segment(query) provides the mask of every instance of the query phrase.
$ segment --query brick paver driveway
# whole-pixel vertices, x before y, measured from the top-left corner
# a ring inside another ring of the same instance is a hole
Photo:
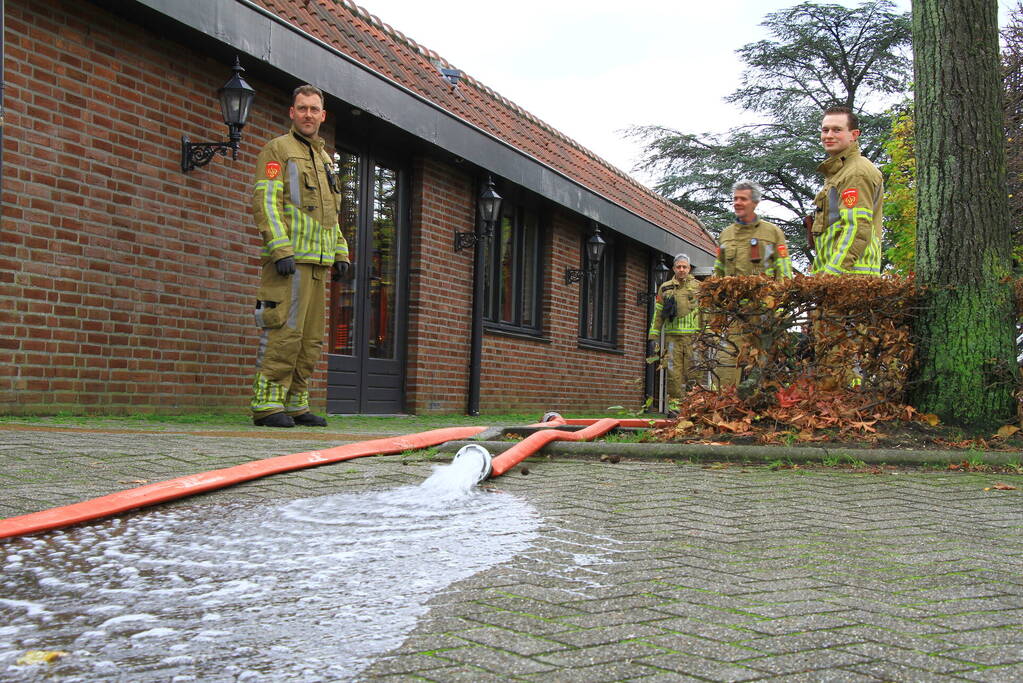
[[[399,648],[377,658],[359,677],[367,679],[602,681],[606,680],[1023,681],[1023,490],[993,490],[997,481],[1023,488],[1023,476],[1000,474],[916,472],[876,475],[838,471],[772,470],[762,467],[701,467],[688,464],[536,460],[525,477],[518,469],[489,484],[529,502],[542,517],[540,532],[530,549],[494,569],[454,584],[431,601],[429,611]],[[150,481],[273,455],[323,447],[323,442],[261,438],[19,432],[0,429],[3,489],[0,517],[111,492],[142,478]],[[391,456],[370,458],[260,480],[179,504],[212,506],[229,499],[284,500],[336,492],[380,489],[422,481],[432,464]]]

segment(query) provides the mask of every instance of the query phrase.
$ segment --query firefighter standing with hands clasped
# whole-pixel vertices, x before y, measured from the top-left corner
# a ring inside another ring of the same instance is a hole
[[[699,284],[692,275],[690,258],[685,254],[679,254],[674,257],[672,269],[675,275],[659,287],[655,300],[653,317],[648,335],[648,356],[663,354],[667,381],[667,396],[678,400],[686,394],[688,384],[695,381],[696,374],[693,353],[693,342],[700,329],[700,317],[698,305]],[[656,349],[659,338],[663,338],[663,349]]]
[[[762,189],[756,182],[740,181],[733,185],[733,205],[736,221],[721,232],[714,272],[718,276],[764,275],[778,279],[792,278],[792,266],[783,232],[774,224],[759,218],[755,211],[762,197]],[[727,347],[734,346],[738,356],[734,355],[729,348],[719,350],[717,374],[720,388],[725,388],[737,385],[741,380],[741,349],[748,341],[743,334],[729,334]]]
[[[309,84],[295,89],[289,111],[291,131],[268,142],[259,155],[256,166],[253,196],[253,215],[263,240],[260,285],[254,314],[261,333],[251,407],[254,424],[273,427],[326,426],[326,419],[309,411],[308,379],[322,355],[326,278],[341,279],[349,268],[348,246],[338,223],[342,187],[336,165],[324,149],[324,140],[317,134],[326,117],[323,93]]]

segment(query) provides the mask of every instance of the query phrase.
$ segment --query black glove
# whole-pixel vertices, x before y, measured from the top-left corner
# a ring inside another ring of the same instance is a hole
[[[647,354],[646,352],[647,357],[657,355],[657,340],[648,340],[647,343]]]
[[[350,267],[350,263],[343,261],[335,261],[332,265],[332,281],[339,281],[346,275]]]
[[[292,256],[288,256],[275,261],[275,267],[279,276],[289,276],[294,274],[296,269],[295,266],[295,261]]]
[[[675,319],[678,315],[678,309],[677,302],[674,296],[665,296],[663,299],[662,315],[665,320],[670,321]]]

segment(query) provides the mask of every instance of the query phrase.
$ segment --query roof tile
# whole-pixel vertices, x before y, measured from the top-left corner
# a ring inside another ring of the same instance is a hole
[[[453,86],[442,77],[439,68],[455,68],[437,53],[424,47],[349,0],[254,0],[257,4],[367,66],[438,105],[453,115],[499,138],[609,200],[666,229],[712,254],[716,244],[694,215],[666,200],[562,133],[464,72],[458,87]]]

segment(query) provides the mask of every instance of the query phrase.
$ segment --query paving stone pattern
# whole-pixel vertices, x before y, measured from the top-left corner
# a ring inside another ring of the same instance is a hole
[[[529,463],[528,477],[515,470],[488,485],[529,501],[543,517],[541,532],[531,550],[494,569],[455,584],[432,600],[430,611],[400,647],[377,660],[360,678],[367,680],[494,681],[502,680],[579,681],[1023,681],[1023,491],[983,490],[1001,481],[1023,488],[1023,477],[1001,474],[918,472],[876,475],[831,471],[773,471],[761,467],[705,468],[684,464],[539,460]],[[147,482],[270,456],[325,447],[322,441],[150,435],[12,432],[0,429],[0,515],[7,516],[75,501]],[[188,503],[212,505],[234,497],[283,500],[351,490],[383,489],[424,480],[433,465],[420,459],[391,456],[361,459],[250,482]]]

